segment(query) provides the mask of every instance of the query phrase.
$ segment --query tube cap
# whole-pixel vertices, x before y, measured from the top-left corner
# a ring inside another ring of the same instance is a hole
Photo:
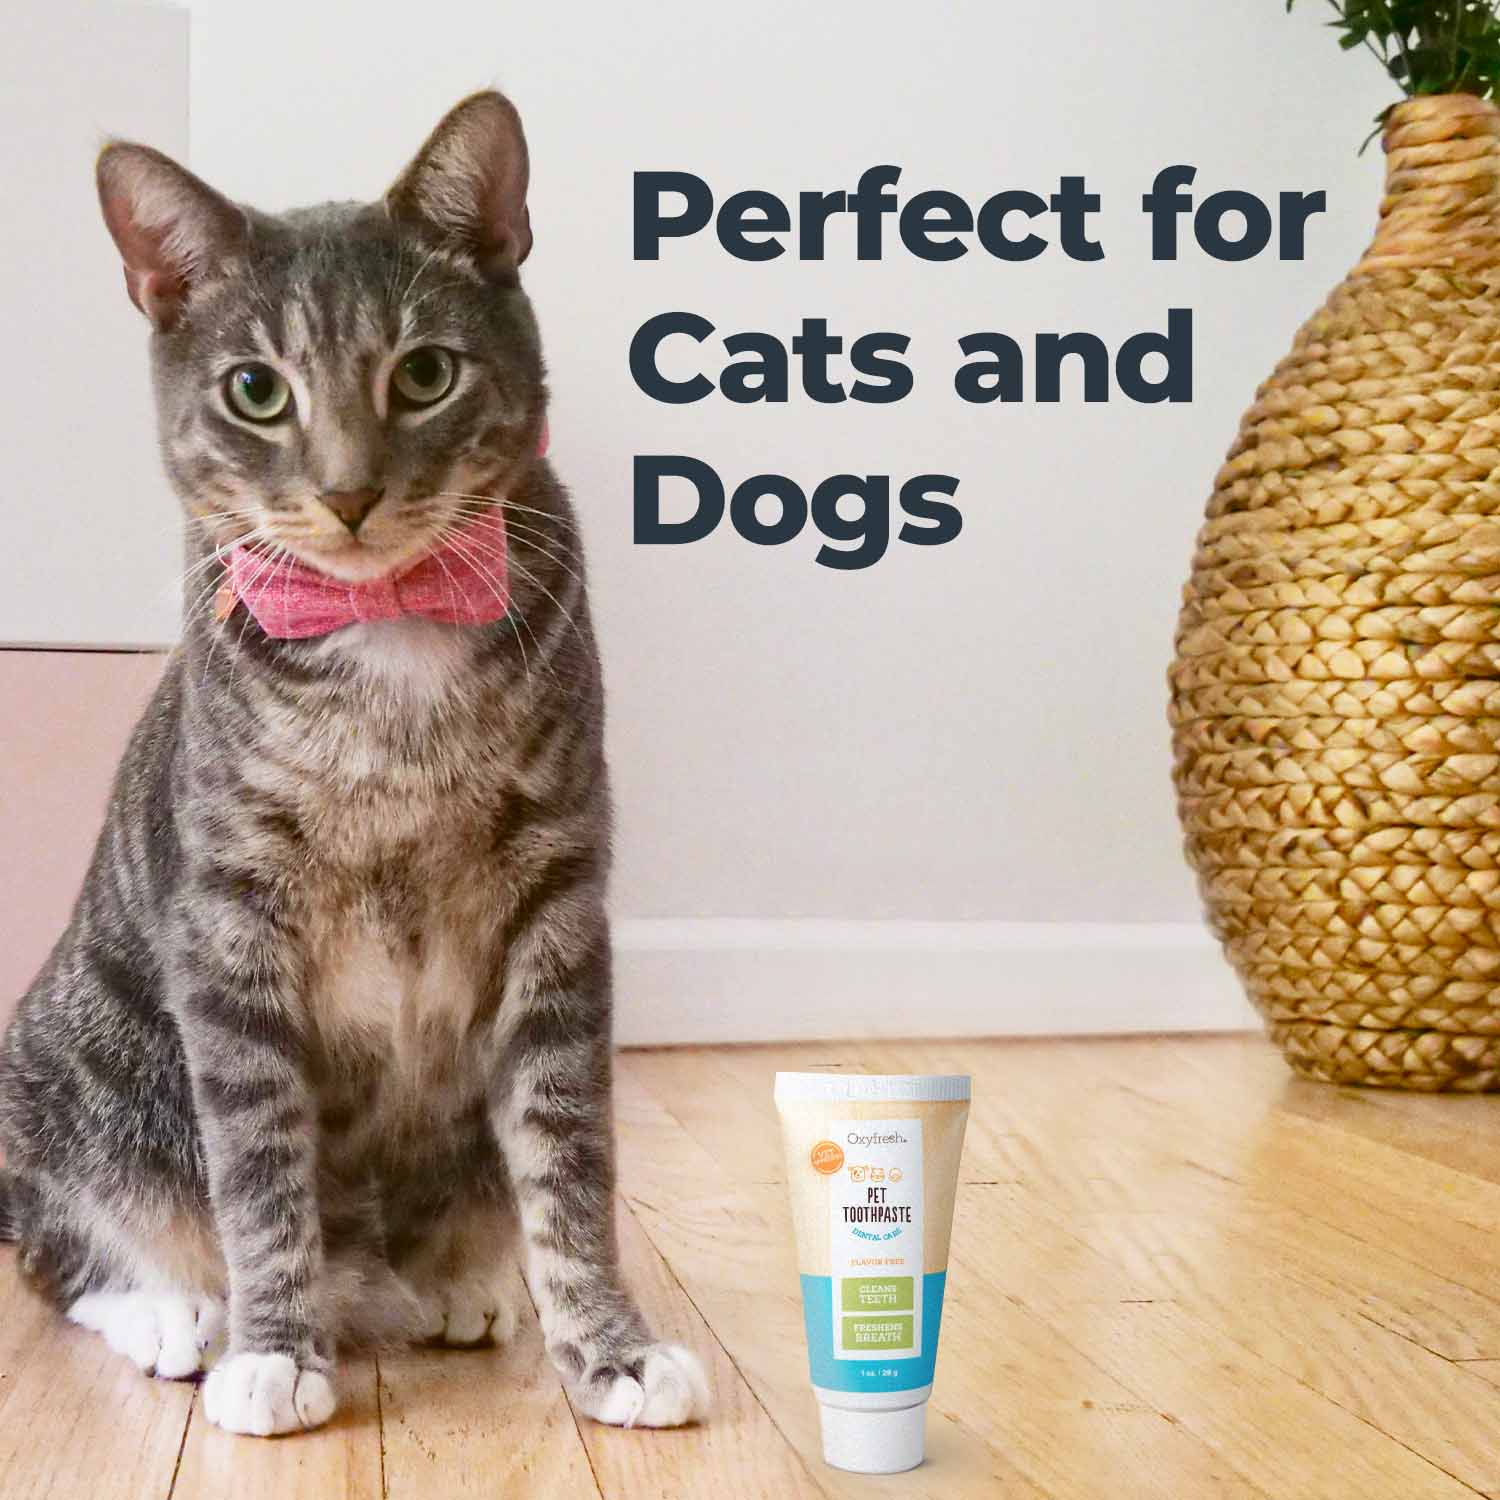
[[[923,1463],[927,1405],[925,1401],[913,1406],[889,1410],[853,1410],[819,1403],[824,1456],[827,1464],[846,1471],[875,1474],[905,1472]]]

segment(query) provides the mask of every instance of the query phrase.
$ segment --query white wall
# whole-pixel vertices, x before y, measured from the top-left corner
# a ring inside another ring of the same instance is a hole
[[[860,995],[921,994],[924,1019],[961,1030],[1050,1013],[1061,1026],[1090,1024],[1089,998],[1113,971],[1137,997],[1107,1006],[1110,1025],[1243,1019],[1197,920],[1170,799],[1164,677],[1179,589],[1214,470],[1256,385],[1367,239],[1379,199],[1380,151],[1355,152],[1390,91],[1366,54],[1341,55],[1312,0],[1288,18],[1278,0],[1108,0],[1064,6],[913,4],[866,0],[540,5],[477,0],[313,6],[287,0],[193,0],[192,166],[230,194],[268,206],[379,193],[445,107],[471,88],[499,82],[520,104],[532,142],[535,251],[526,272],[551,352],[554,456],[581,504],[606,655],[622,840],[615,902],[640,957],[628,974],[693,1007],[706,1034],[734,1034],[717,1006],[781,1005],[787,1029],[830,1029],[795,998],[799,986],[834,982],[817,967],[736,969],[725,953],[810,944],[835,964],[848,1024],[865,1024]],[[897,253],[876,264],[730,261],[710,234],[669,247],[656,265],[631,261],[631,172],[690,168],[718,192],[850,187],[863,167],[888,160],[904,167],[903,190],[944,185],[976,202],[1003,186],[1052,191],[1060,174],[1084,174],[1103,200],[1104,263],[1078,264],[1056,254],[1008,266],[980,254],[934,266]],[[899,546],[861,574],[816,567],[812,533],[780,549],[754,548],[727,531],[687,548],[644,549],[631,543],[630,455],[657,451],[694,453],[731,481],[770,467],[811,483],[835,471],[958,474],[965,533],[940,549]],[[887,326],[911,333],[918,390],[898,406],[658,406],[634,388],[625,358],[631,334],[648,315],[674,307],[789,336],[802,315],[825,315],[847,336]],[[948,388],[956,337],[973,330],[1091,329],[1110,341],[1163,324],[1169,305],[1196,310],[1195,403],[965,407]],[[1312,222],[1306,263],[1221,264],[1192,249],[1176,265],[1152,265],[1139,199],[1158,166],[1194,163],[1201,189],[1328,189],[1330,213]],[[995,924],[1159,924],[1156,968],[1109,926],[1066,928],[1116,961],[1075,963],[1055,931]],[[992,957],[963,980],[939,956],[954,945]],[[670,955],[706,951],[724,960],[693,979]],[[908,942],[866,922],[976,923],[971,929],[904,928]],[[944,1019],[948,983],[968,998]]]
[[[0,456],[0,511],[8,535],[0,554],[0,644],[153,643],[175,635],[181,558],[176,505],[160,475],[146,366],[147,324],[128,301],[114,249],[100,218],[93,182],[93,159],[109,133],[138,135],[173,153],[187,148],[188,14],[158,6],[82,4],[75,0],[7,0],[0,54],[0,303]]]

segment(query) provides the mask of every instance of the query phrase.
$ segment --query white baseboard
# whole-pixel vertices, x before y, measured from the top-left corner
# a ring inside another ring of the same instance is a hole
[[[916,1036],[938,1037],[1239,1030],[1260,1024],[1213,938],[1198,924],[1145,924],[689,919],[620,921],[616,925],[616,1037],[621,1046]]]

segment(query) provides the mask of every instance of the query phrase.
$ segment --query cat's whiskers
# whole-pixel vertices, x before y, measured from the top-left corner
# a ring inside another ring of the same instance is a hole
[[[511,596],[505,583],[475,548],[457,536],[449,536],[446,544],[480,579],[489,589],[497,603],[507,606],[507,616],[511,611]]]
[[[514,598],[484,561],[470,548],[456,538],[449,538],[449,544],[456,555],[487,582],[497,602],[507,606],[503,618],[510,622],[527,669],[528,689],[532,686],[528,657],[520,633],[519,625],[523,625],[531,636],[541,664],[546,666],[556,682],[560,680],[557,673],[530,623],[515,606]]]
[[[512,558],[511,562],[518,572],[544,594],[568,623],[581,643],[589,650],[589,645],[571,611],[564,607],[556,597],[535,574],[525,567],[518,558]],[[495,497],[487,495],[465,494],[461,492],[436,492],[453,498],[464,499],[486,500],[511,506],[515,503],[510,501],[499,502]],[[460,534],[450,536],[450,545],[457,547]],[[581,580],[575,572],[572,576],[581,584]],[[531,508],[521,506],[515,506],[523,511]],[[527,629],[531,630],[530,622],[525,622],[522,614],[523,622],[527,623]],[[533,641],[537,639],[532,629]],[[542,649],[538,640],[538,651]]]
[[[498,513],[507,517],[513,512],[530,517],[534,520],[556,520],[563,525],[568,524],[565,519],[537,509],[507,502],[503,504],[486,504],[470,500],[462,500],[447,507],[449,513],[463,515],[474,520]]]
[[[263,581],[268,584],[274,578],[276,568],[291,555],[288,550],[272,538],[260,537],[250,544],[250,550],[257,560],[256,566],[252,573],[239,584],[241,592],[247,591]],[[210,644],[200,681],[206,684],[214,657],[224,632],[215,630],[211,635]],[[243,641],[245,630],[249,622],[248,609],[236,641],[236,659]],[[270,551],[260,551],[263,546]]]
[[[583,633],[571,611],[565,607],[535,574],[528,569],[518,559],[510,558],[511,565],[518,571],[546,596],[572,629],[586,651],[592,649],[590,643]]]
[[[262,520],[228,542],[216,542],[207,554],[187,567],[178,580],[177,589],[180,596],[188,596],[194,575],[206,572],[209,581],[194,594],[184,608],[184,627],[190,624],[206,603],[217,591],[217,582],[211,571],[215,565],[224,566],[230,552],[238,546],[255,553],[264,545],[277,545],[277,541],[266,529]],[[263,514],[258,506],[243,512],[225,513],[213,518],[188,517],[189,521],[200,521],[258,517]]]
[[[232,692],[236,678],[239,662],[243,654],[242,648],[245,635],[251,622],[252,616],[247,606],[245,616],[235,640],[235,653],[230,672],[229,687]],[[274,581],[276,569],[285,566],[290,572],[290,564],[295,561],[293,554],[274,540],[271,544],[275,550],[271,553],[272,563],[272,571],[266,581],[268,586]]]
[[[511,621],[521,653],[526,677],[528,696],[533,692],[533,684],[528,657],[515,624]],[[455,597],[462,592],[441,554],[437,552],[435,559],[447,579]],[[510,619],[509,601],[508,595],[503,598],[492,582],[491,587],[498,602],[507,604],[506,614],[501,618]],[[470,567],[476,566],[471,562]]]
[[[232,543],[218,544],[203,558],[192,564],[182,573],[177,585],[179,592],[185,594],[194,575],[210,568],[216,564],[223,565],[228,552],[236,545],[253,546],[273,539],[258,525]],[[204,595],[201,591],[197,596],[197,602],[201,603]],[[187,610],[185,618],[191,618],[192,610]]]
[[[223,549],[215,548],[209,555],[188,567],[177,582],[178,591],[185,592],[189,583],[193,580],[196,575],[216,564],[222,565],[224,561]]]
[[[211,576],[184,608],[184,631],[193,623],[200,614],[206,615],[208,603],[216,594],[220,585],[216,578]]]
[[[582,587],[583,583],[582,576],[563,559],[543,546],[537,538],[550,541],[550,535],[522,523],[512,520],[507,522],[507,531],[520,537],[525,546],[538,553],[564,572]]]
[[[449,544],[456,556],[463,560],[489,588],[496,602],[506,606],[502,618],[509,623],[516,638],[526,675],[528,694],[534,689],[528,654],[521,636],[513,601],[507,588],[503,588],[497,576],[474,552],[451,538]],[[526,625],[539,652],[541,648],[530,626],[522,619],[521,623]],[[556,674],[548,662],[548,666],[556,681]]]
[[[509,497],[488,493],[445,491],[432,491],[434,496],[464,500],[488,502],[485,508],[500,507],[506,510],[515,510],[552,520],[576,530],[578,525],[572,518],[557,512],[546,511],[536,507],[527,506]]]
[[[222,510],[217,510],[201,514],[192,514],[185,518],[188,524],[201,525],[205,526],[220,523],[228,520],[247,519],[261,514],[263,508],[257,504],[241,508]]]
[[[221,583],[219,576],[211,571],[207,571],[212,564],[223,565],[224,560],[219,553],[215,552],[185,573],[182,580],[182,589],[185,595],[188,591],[188,583],[195,573],[203,571],[205,576],[196,586],[196,591],[193,596],[195,605],[200,605],[218,589]],[[193,610],[189,609],[187,615],[190,620]]]
[[[583,578],[565,559],[542,545],[544,541],[560,546],[566,545],[561,539],[535,526],[507,517],[503,517],[506,530],[526,538],[524,544],[540,554],[582,586]],[[456,506],[448,508],[440,540],[451,538],[462,522],[481,518],[493,511],[494,507],[470,508]]]
[[[210,576],[208,581],[198,594],[195,605],[196,609],[203,609],[210,599],[216,598],[222,583],[220,579]],[[270,558],[275,553],[265,553],[260,550],[269,544],[269,539],[256,537],[244,543],[247,551],[258,558]],[[203,676],[206,681],[208,668],[219,636],[215,633],[211,639],[209,656],[206,662]],[[265,563],[261,561],[252,577],[252,582],[263,570]],[[217,554],[208,561],[222,561]]]

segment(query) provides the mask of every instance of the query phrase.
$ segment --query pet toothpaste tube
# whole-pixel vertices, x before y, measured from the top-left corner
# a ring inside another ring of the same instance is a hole
[[[824,1458],[836,1468],[869,1473],[894,1473],[916,1467],[924,1457],[926,1407],[933,1379],[958,1170],[970,1096],[970,1077],[781,1072],[776,1075],[775,1098],[782,1125],[799,1263],[812,1384],[820,1407]]]

